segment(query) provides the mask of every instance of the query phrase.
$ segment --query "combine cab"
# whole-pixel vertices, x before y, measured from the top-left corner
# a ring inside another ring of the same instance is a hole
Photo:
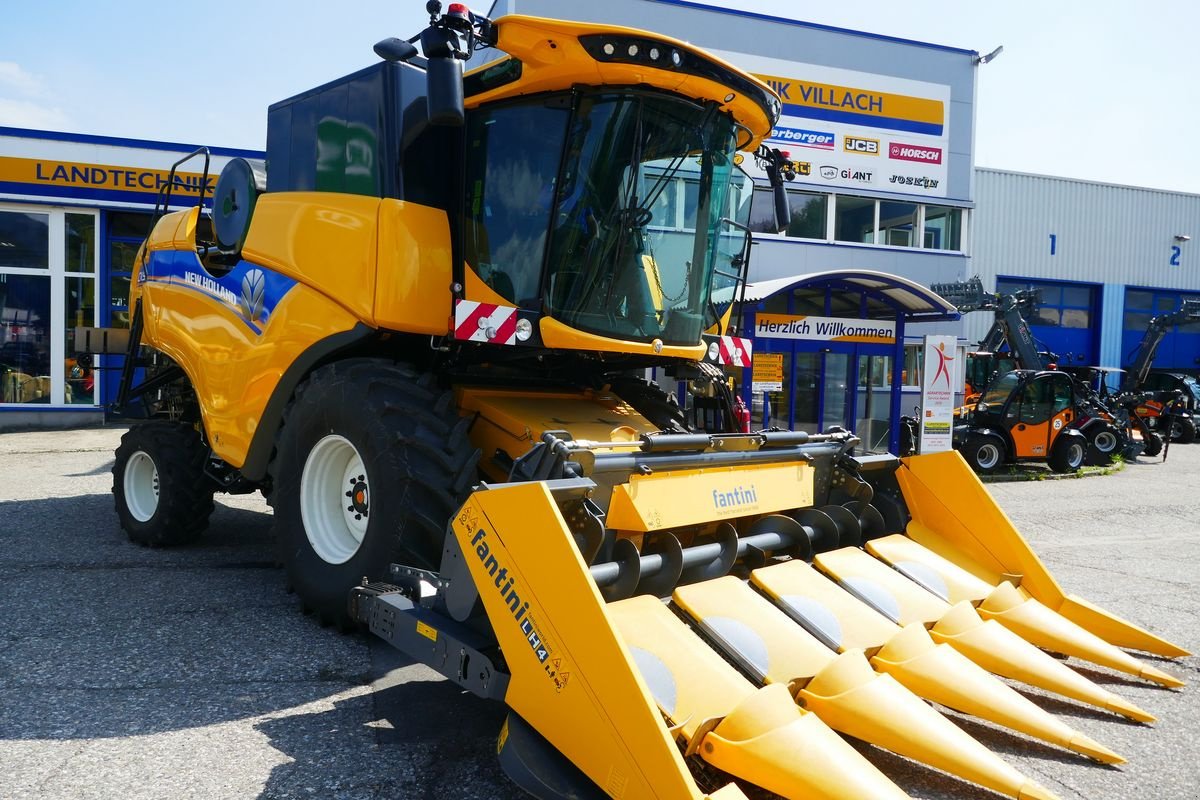
[[[211,235],[197,209],[162,215],[138,257],[121,403],[143,402],[151,418],[124,435],[113,470],[117,517],[132,540],[153,547],[189,542],[204,531],[215,492],[263,492],[273,507],[280,558],[301,604],[326,624],[361,625],[462,686],[510,708],[497,748],[510,777],[538,798],[739,798],[767,791],[790,798],[899,798],[905,795],[835,732],[865,740],[1016,799],[1053,797],[918,699],[923,697],[1108,764],[1121,757],[1043,711],[993,676],[1007,676],[1138,721],[1151,716],[1046,654],[1041,647],[1173,687],[1178,681],[1117,648],[1177,656],[1185,651],[1063,592],[956,454],[855,459],[852,433],[702,433],[645,374],[653,366],[710,391],[724,431],[737,429],[717,365],[736,331],[729,320],[748,260],[748,182],[736,165],[751,156],[775,186],[777,220],[786,220],[787,156],[761,147],[781,107],[767,85],[688,44],[642,31],[514,16],[492,22],[457,5],[430,4],[431,26],[411,42],[393,39],[375,46],[385,62],[272,106],[268,120],[269,171],[234,160],[216,184]],[[480,45],[507,54],[464,77],[461,63]]]

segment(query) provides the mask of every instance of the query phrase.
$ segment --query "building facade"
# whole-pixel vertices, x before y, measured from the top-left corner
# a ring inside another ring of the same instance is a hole
[[[1127,367],[1152,317],[1178,309],[1183,297],[1200,297],[1200,252],[1192,239],[1200,235],[1200,195],[978,168],[976,184],[978,206],[973,243],[972,269],[983,279],[986,288],[1001,291],[1030,287],[1041,290],[1041,305],[1029,323],[1036,339],[1065,365]],[[1194,372],[1200,369],[1200,327],[1175,327],[1161,343],[1154,367]],[[988,313],[966,315],[964,333],[968,341],[979,341],[991,323]]]
[[[120,358],[103,356],[93,365],[76,363],[68,333],[76,326],[129,326],[127,300],[133,259],[149,228],[155,205],[164,195],[172,165],[197,148],[191,145],[0,127],[0,430],[29,427],[63,427],[101,421],[104,405],[114,399]],[[172,210],[196,204],[204,179],[204,157],[199,157],[179,166],[170,199]],[[222,166],[234,155],[262,159],[263,153],[211,147],[206,190],[209,196]]]

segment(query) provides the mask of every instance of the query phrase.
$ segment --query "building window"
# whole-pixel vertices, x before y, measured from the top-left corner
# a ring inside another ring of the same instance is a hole
[[[1036,288],[1040,293],[1040,301],[1033,314],[1023,314],[1029,324],[1038,326],[1086,329],[1090,327],[1095,295],[1095,288],[1087,285],[1066,285],[1035,281],[1007,280],[997,280],[997,292],[1008,293],[1029,288]]]
[[[47,275],[0,274],[0,402],[7,404],[20,403],[51,403],[51,365],[50,302],[51,278]]]
[[[904,365],[902,373],[902,383],[905,388],[921,387],[921,371],[923,367],[923,344],[907,344],[904,349]]]
[[[0,268],[29,269],[38,269],[45,270],[49,268],[49,214],[6,210],[0,212]]]
[[[98,263],[98,218],[96,213],[59,209],[29,209],[0,207],[0,404],[94,404],[96,396],[92,373],[76,364],[70,345],[70,331],[75,327],[96,325],[96,279]]]
[[[875,243],[875,201],[867,198],[839,195],[836,198],[835,231],[835,240],[843,242]]]
[[[915,247],[919,246],[914,237],[914,233],[917,229],[918,204],[887,201],[881,201],[879,214],[880,222],[880,228],[883,233],[883,244],[902,247]]]
[[[961,251],[962,209],[956,208],[930,205],[925,207],[924,237],[923,246],[928,249],[955,251]]]
[[[933,249],[947,251],[961,251],[964,209],[887,200],[842,194],[832,195],[788,189],[791,219],[782,234],[775,227],[773,192],[771,187],[760,185],[754,188],[749,224],[754,233],[824,241],[848,242],[896,247]],[[835,216],[833,239],[828,236],[828,217],[832,210]],[[916,230],[923,230],[923,237],[915,236]],[[876,238],[877,213],[880,235]]]
[[[108,326],[128,329],[130,316],[128,301],[135,258],[142,241],[147,237],[151,215],[138,213],[107,213],[107,244],[109,289]]]

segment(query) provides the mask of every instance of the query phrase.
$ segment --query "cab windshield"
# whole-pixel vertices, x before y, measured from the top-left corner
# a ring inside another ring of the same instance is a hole
[[[737,131],[730,117],[717,109],[658,94],[634,92],[602,93],[580,95],[568,128],[556,196],[547,260],[545,295],[548,313],[563,323],[588,332],[621,339],[695,345],[712,314],[710,292],[716,262],[732,258],[731,238],[742,241],[741,234],[722,223],[732,212],[730,188]]]
[[[1004,404],[1009,398],[1019,383],[1019,374],[1011,372],[996,380],[980,399],[980,402],[989,406],[999,406]]]

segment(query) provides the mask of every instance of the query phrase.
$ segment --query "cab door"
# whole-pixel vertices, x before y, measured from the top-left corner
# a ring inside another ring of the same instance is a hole
[[[1073,381],[1067,374],[1058,374],[1050,376],[1044,376],[1050,381],[1052,403],[1046,453],[1049,453],[1059,435],[1071,425],[1076,416],[1074,385]]]
[[[1019,404],[1010,429],[1016,458],[1037,459],[1046,459],[1053,441],[1073,416],[1073,396],[1069,377],[1061,374],[1044,374],[1031,377],[1021,389]]]

